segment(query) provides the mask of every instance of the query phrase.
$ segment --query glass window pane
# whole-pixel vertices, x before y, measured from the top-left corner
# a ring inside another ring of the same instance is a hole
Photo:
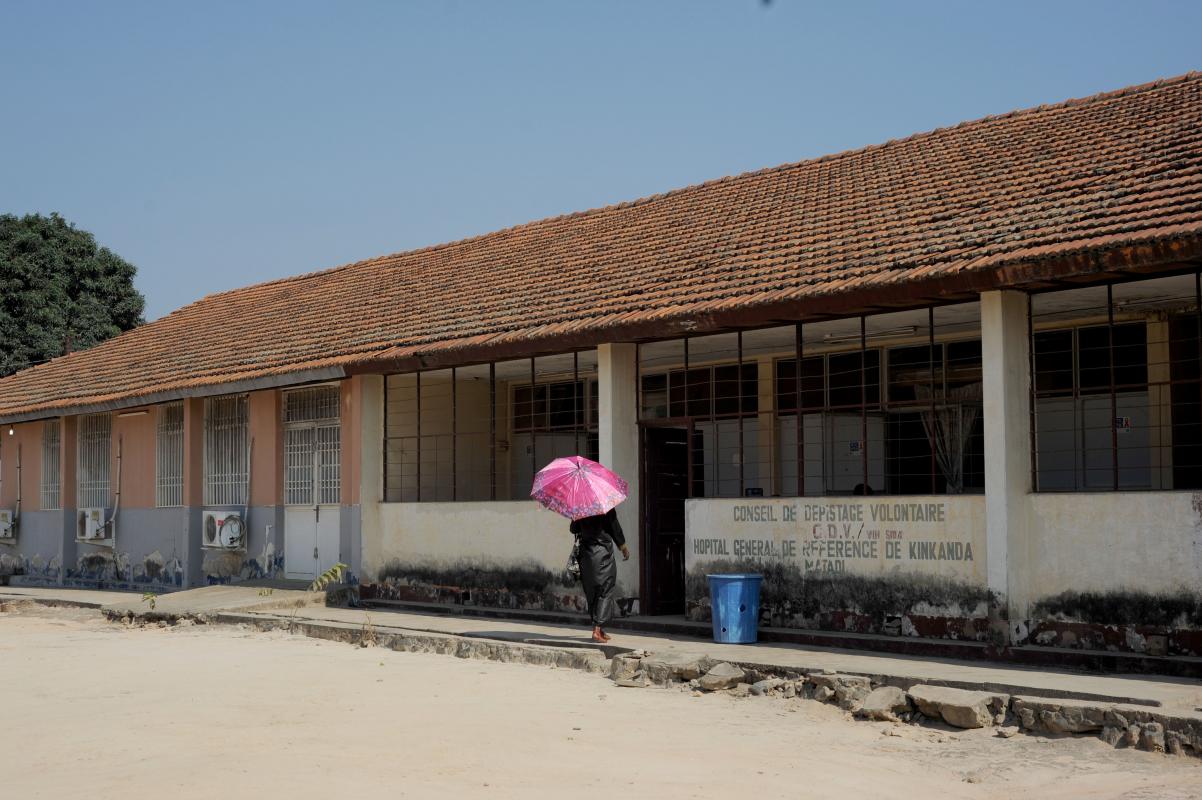
[[[803,358],[802,363],[802,406],[806,409],[815,409],[824,407],[826,403],[825,393],[826,375],[826,363],[822,356]]]
[[[549,385],[547,389],[549,397],[550,428],[554,430],[571,429],[583,423],[584,402],[581,389],[581,384],[572,382],[562,382]]]
[[[668,416],[668,375],[661,374],[642,376],[642,418],[646,419],[663,418]],[[594,382],[592,391],[596,392],[596,386]]]
[[[1035,334],[1033,344],[1035,367],[1035,379],[1036,391],[1042,396],[1053,396],[1073,393],[1073,338],[1071,330],[1041,332]]]
[[[782,359],[775,362],[775,386],[776,408],[778,412],[786,412],[795,411],[797,407],[796,402],[797,397],[796,386],[796,363],[794,359]]]
[[[690,417],[709,417],[712,412],[711,400],[712,374],[709,368],[690,369],[686,374],[687,392],[687,412]]]
[[[740,387],[738,365],[728,365],[714,368],[713,372],[714,380],[714,414],[719,415],[726,415],[737,414],[740,410]]]
[[[947,369],[946,385],[949,390],[957,387],[980,383],[982,379],[982,363],[981,344],[980,340],[949,342],[946,347]]]
[[[919,396],[916,392],[916,386],[928,387],[932,382],[932,348],[928,345],[889,349],[888,358],[888,400],[892,402],[912,402],[918,400]],[[940,394],[939,390],[942,379],[942,354],[940,346],[936,346],[934,360],[934,381],[936,385],[936,395]]]

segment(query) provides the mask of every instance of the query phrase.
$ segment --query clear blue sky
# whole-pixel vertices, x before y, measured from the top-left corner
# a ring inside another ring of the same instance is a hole
[[[135,264],[150,319],[215,291],[480,233],[533,219],[628,199],[730,174],[866,145],[979,116],[1108,90],[1202,68],[1202,2],[817,2],[747,0],[607,2],[436,1],[420,2],[225,2],[0,0],[0,213],[59,212]]]

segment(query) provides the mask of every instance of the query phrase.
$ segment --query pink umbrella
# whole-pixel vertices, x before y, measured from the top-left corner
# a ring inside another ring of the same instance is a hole
[[[545,507],[573,520],[606,513],[627,498],[628,483],[615,473],[598,463],[579,456],[557,458],[536,474],[530,496]]]

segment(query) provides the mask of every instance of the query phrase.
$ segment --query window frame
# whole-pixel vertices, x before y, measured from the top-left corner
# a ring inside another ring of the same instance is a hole
[[[184,403],[180,401],[158,405],[155,410],[155,508],[175,508],[184,506]]]
[[[111,497],[112,439],[112,414],[108,413],[80,415],[77,425],[77,460],[76,499],[78,508],[108,508]]]
[[[248,492],[250,467],[249,460],[249,398],[246,393],[205,398],[203,417],[203,505],[207,507],[245,506],[249,504]]]
[[[47,511],[62,510],[61,486],[62,426],[59,418],[43,420],[41,450],[41,471],[39,485],[39,509]]]

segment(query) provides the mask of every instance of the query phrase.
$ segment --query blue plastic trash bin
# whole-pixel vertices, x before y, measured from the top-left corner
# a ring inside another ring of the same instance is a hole
[[[760,604],[760,590],[763,576],[758,574],[709,574],[708,578],[712,610],[713,640],[719,643],[753,643],[757,641]]]

